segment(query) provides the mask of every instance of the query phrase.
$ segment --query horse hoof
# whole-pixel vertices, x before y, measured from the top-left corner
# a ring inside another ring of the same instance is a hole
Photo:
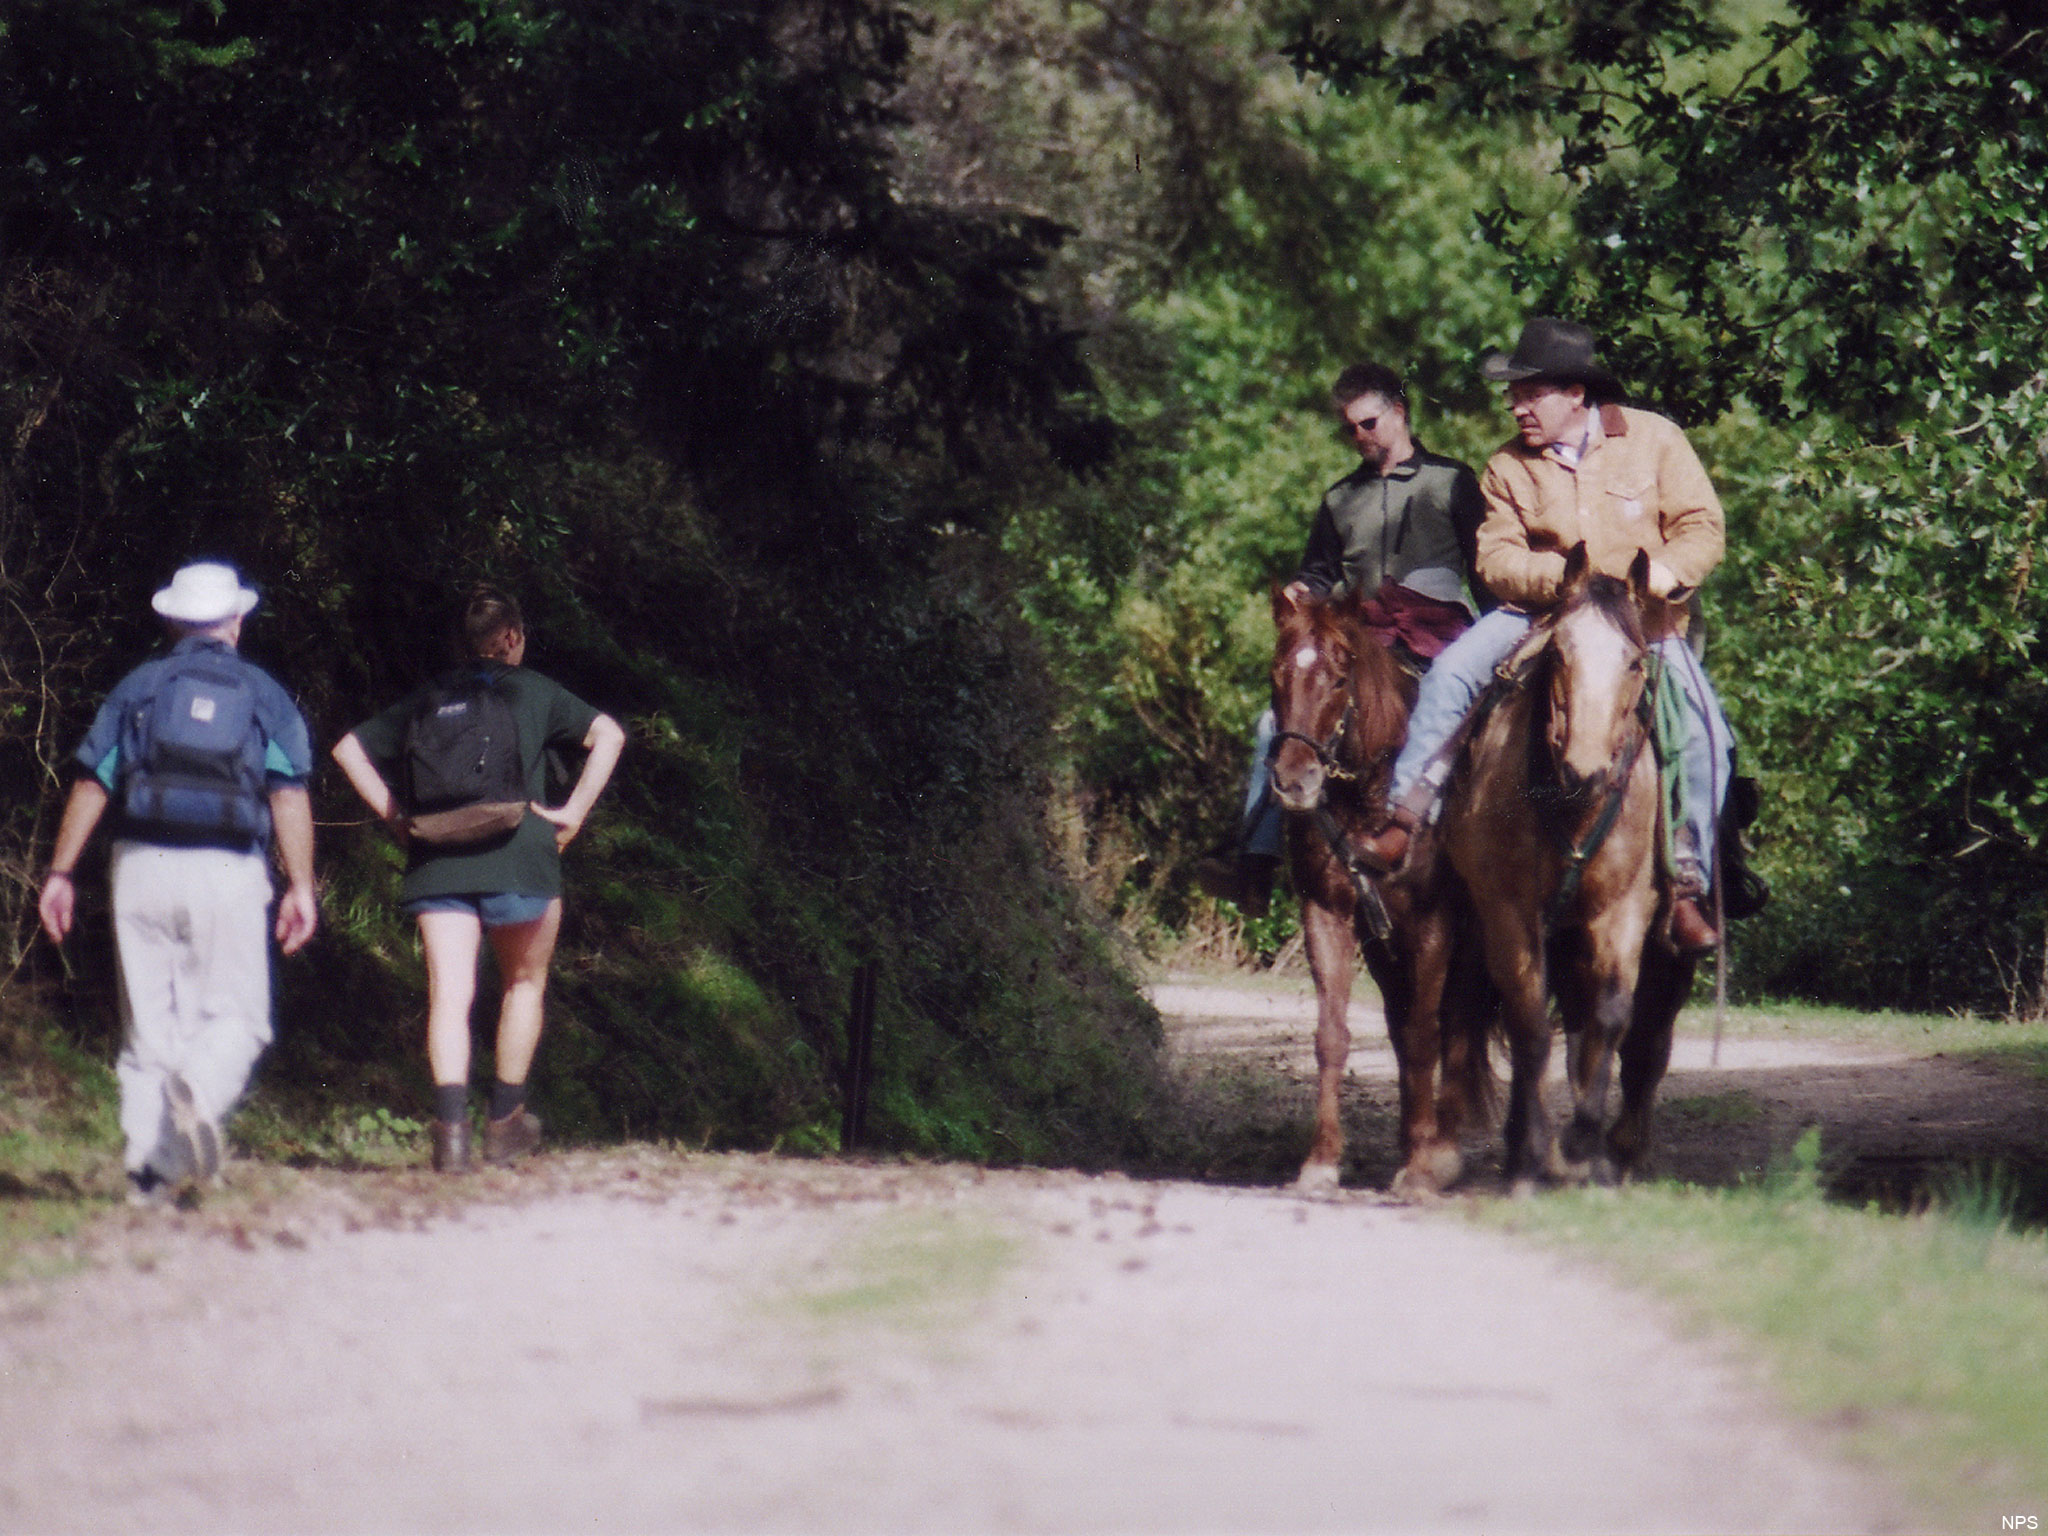
[[[1395,1200],[1416,1204],[1434,1204],[1442,1198],[1441,1188],[1427,1173],[1419,1171],[1411,1165],[1398,1170],[1389,1187],[1389,1194]]]
[[[1600,1159],[1606,1139],[1597,1125],[1574,1118],[1559,1139],[1559,1151],[1565,1163],[1574,1169],[1574,1176],[1582,1178],[1584,1167]]]
[[[1435,1145],[1418,1152],[1396,1175],[1390,1187],[1390,1193],[1399,1199],[1434,1200],[1459,1179],[1463,1171],[1461,1154],[1455,1146]]]
[[[1337,1192],[1340,1185],[1340,1172],[1336,1163],[1311,1162],[1304,1165],[1295,1182],[1295,1192],[1306,1195],[1329,1195]]]
[[[1592,1161],[1562,1159],[1547,1172],[1552,1184],[1567,1187],[1580,1187],[1595,1182],[1597,1164]]]
[[[1533,1200],[1539,1192],[1539,1184],[1533,1177],[1521,1176],[1513,1180],[1509,1188],[1509,1198],[1515,1200]]]

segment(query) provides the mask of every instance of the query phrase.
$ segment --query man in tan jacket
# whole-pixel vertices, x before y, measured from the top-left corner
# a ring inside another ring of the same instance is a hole
[[[1391,819],[1357,850],[1365,862],[1387,870],[1399,866],[1413,830],[1430,811],[1453,764],[1445,749],[1500,662],[1514,650],[1534,618],[1557,602],[1569,549],[1583,541],[1593,570],[1623,577],[1639,549],[1648,553],[1654,594],[1682,605],[1719,562],[1724,550],[1724,515],[1711,483],[1682,431],[1665,417],[1619,405],[1620,383],[1596,360],[1592,332],[1569,322],[1539,318],[1528,321],[1512,355],[1492,354],[1481,365],[1486,378],[1503,384],[1519,433],[1492,456],[1481,483],[1487,511],[1477,537],[1476,574],[1504,605],[1483,617],[1441,654],[1425,677],[1390,789]],[[1719,938],[1703,911],[1717,816],[1728,787],[1732,738],[1711,685],[1681,633],[1657,643],[1668,681],[1681,689],[1689,729],[1678,776],[1683,825],[1675,839],[1678,884],[1672,924],[1673,943],[1689,954],[1711,949]]]

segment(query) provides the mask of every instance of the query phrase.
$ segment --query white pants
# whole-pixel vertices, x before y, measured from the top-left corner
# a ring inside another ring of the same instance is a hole
[[[187,1173],[171,1131],[164,1086],[173,1074],[184,1077],[200,1113],[218,1126],[241,1097],[257,1058],[272,1039],[269,937],[272,889],[267,859],[261,854],[119,841],[111,849],[110,876],[124,1042],[117,1065],[126,1168],[134,1173],[153,1163],[161,1177],[176,1179]]]

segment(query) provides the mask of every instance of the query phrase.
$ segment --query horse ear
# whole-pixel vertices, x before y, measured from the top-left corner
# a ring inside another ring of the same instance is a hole
[[[1651,560],[1647,549],[1639,548],[1630,564],[1628,575],[1628,582],[1639,610],[1647,605],[1652,597],[1650,586],[1650,568]]]
[[[1566,562],[1560,589],[1561,593],[1567,596],[1577,591],[1585,582],[1590,566],[1590,559],[1585,542],[1580,540],[1566,554]]]
[[[1271,586],[1271,601],[1274,620],[1277,626],[1289,616],[1299,611],[1299,605],[1289,590],[1288,584],[1276,579]]]

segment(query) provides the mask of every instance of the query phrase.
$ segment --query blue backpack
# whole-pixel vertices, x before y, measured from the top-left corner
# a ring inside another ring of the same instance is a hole
[[[217,650],[202,649],[169,658],[156,680],[151,698],[129,715],[121,745],[123,815],[130,826],[146,837],[153,833],[172,841],[248,846],[263,841],[269,830],[264,734],[257,717],[255,693],[245,668]]]

